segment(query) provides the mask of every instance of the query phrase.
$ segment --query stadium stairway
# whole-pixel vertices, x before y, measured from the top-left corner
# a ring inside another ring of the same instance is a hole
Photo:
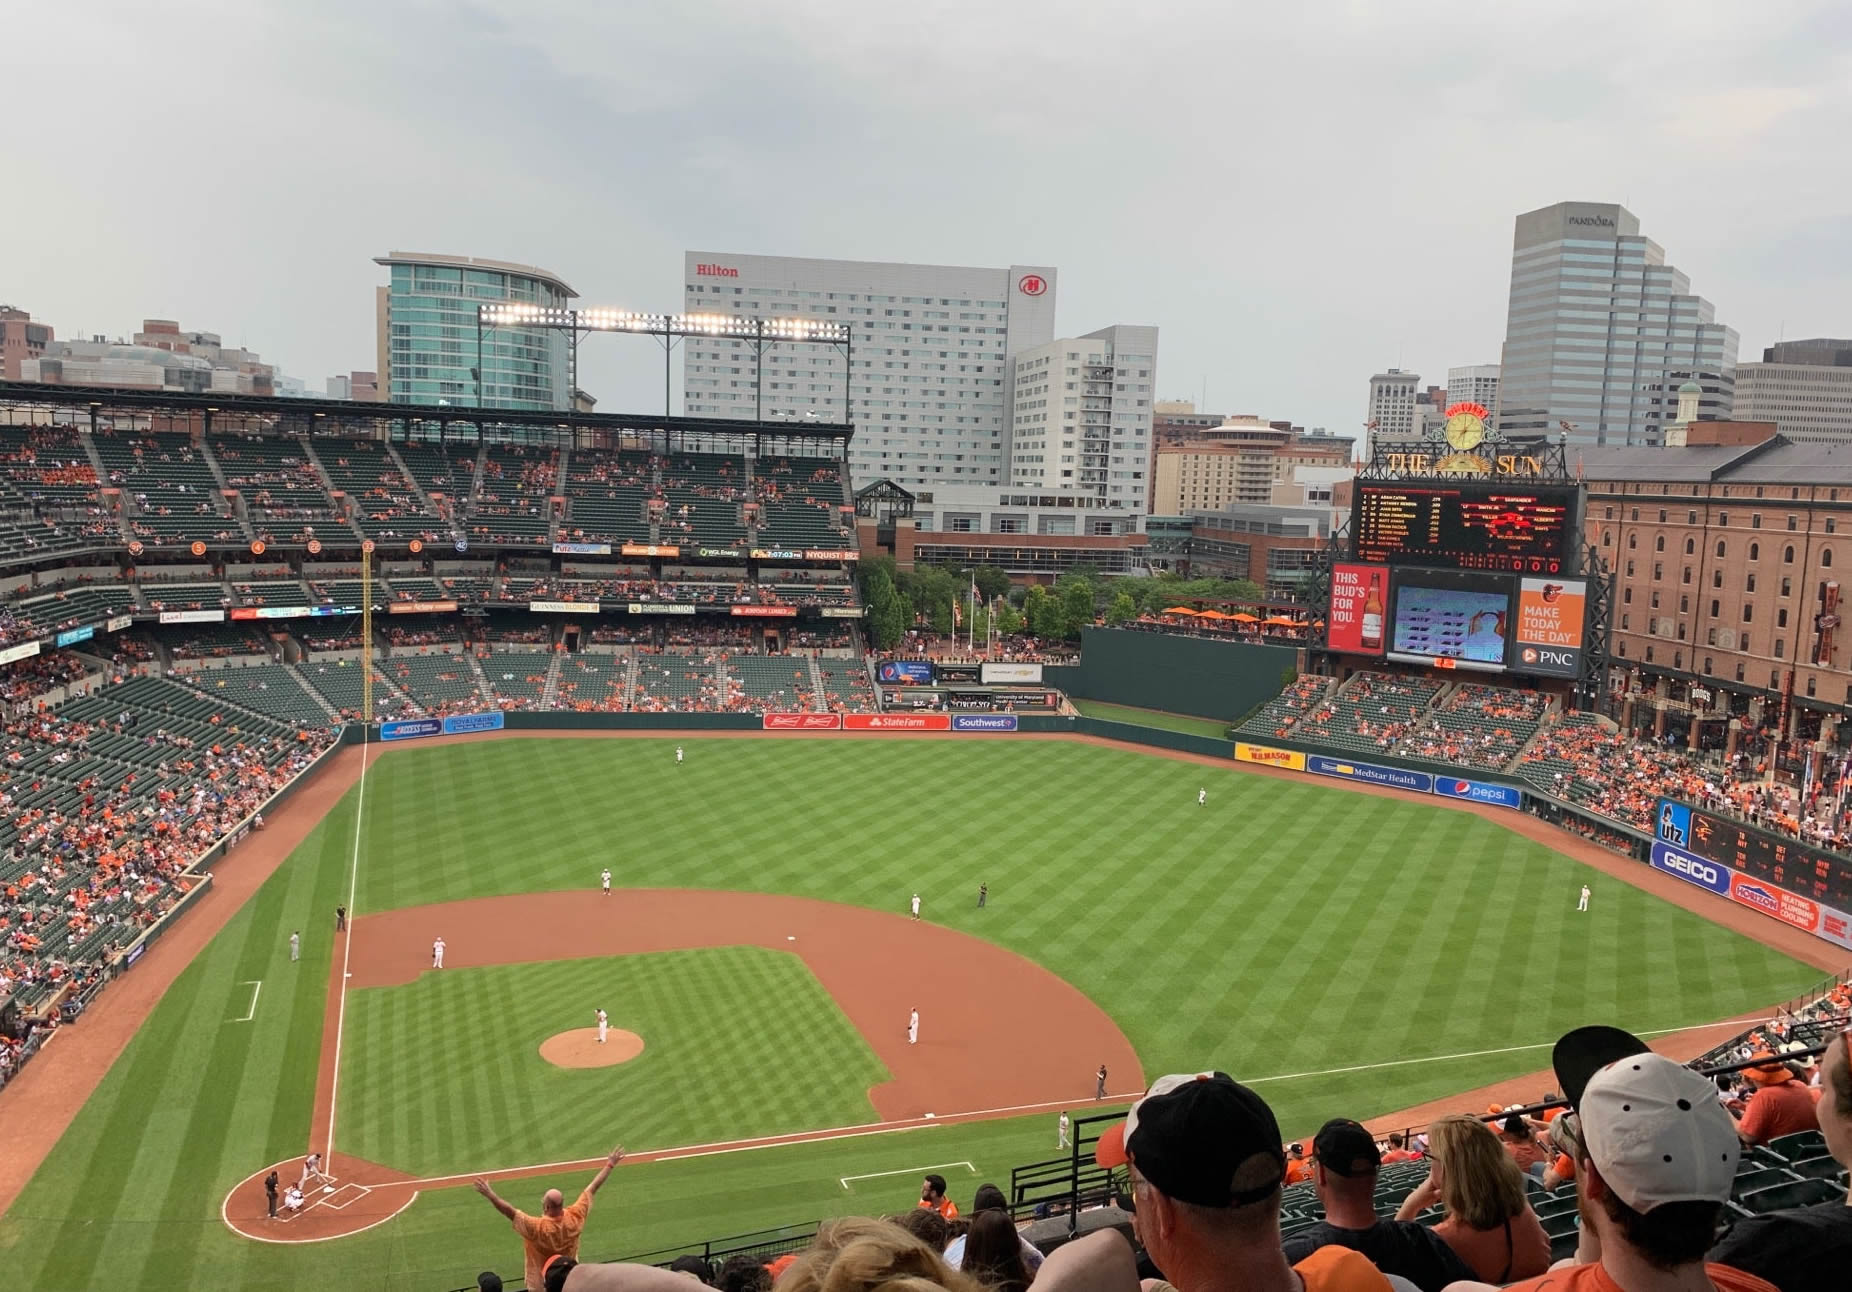
[[[828,712],[830,695],[826,690],[821,667],[815,654],[807,656],[811,690],[811,700],[810,711],[815,712]]]
[[[310,684],[297,663],[292,663],[284,666],[304,690],[323,710],[331,722],[341,721],[339,712],[322,693]],[[386,686],[396,692],[397,688],[387,681]]]
[[[423,483],[409,467],[395,446],[388,439],[383,446],[386,456],[403,475],[411,491],[430,514],[439,517],[454,539],[458,533],[453,514],[440,507],[425,488]]]
[[[565,497],[569,475],[571,451],[572,446],[569,442],[560,448],[556,469],[555,485],[552,492]],[[548,535],[549,548],[561,540],[560,527],[567,504],[555,509],[550,495],[546,502],[549,522]],[[550,677],[557,678],[557,662],[550,673]],[[552,707],[549,699],[546,707]]]
[[[621,688],[622,700],[622,711],[628,712],[633,710],[635,698],[638,673],[638,653],[633,649],[624,652],[624,670]]]
[[[474,679],[480,697],[486,711],[493,711],[501,707],[478,657],[474,649],[465,650],[463,657]]]
[[[344,524],[356,540],[363,541],[366,537],[357,520],[360,509],[358,502],[341,489],[337,487],[317,453],[312,436],[303,436],[301,440],[306,461],[311,467],[322,488],[335,503]]]
[[[79,426],[76,438],[96,473],[96,477],[99,487],[99,503],[112,512],[118,533],[125,544],[133,538],[127,526],[126,506],[127,489],[114,493],[115,505],[111,508],[107,498],[102,495],[101,490],[109,482],[109,474],[97,450],[94,440],[86,428]]]
[[[563,655],[557,650],[553,652],[542,693],[541,708],[547,711],[553,711],[557,705]]]

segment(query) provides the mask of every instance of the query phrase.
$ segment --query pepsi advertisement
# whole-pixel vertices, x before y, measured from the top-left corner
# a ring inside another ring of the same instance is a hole
[[[1467,779],[1441,777],[1436,779],[1433,791],[1436,795],[1516,809],[1522,809],[1522,791],[1510,786]]]
[[[933,664],[929,661],[918,660],[890,660],[880,662],[877,666],[877,679],[881,684],[894,685],[929,686],[934,682]]]

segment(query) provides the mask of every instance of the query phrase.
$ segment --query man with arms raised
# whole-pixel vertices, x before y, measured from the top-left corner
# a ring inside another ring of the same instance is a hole
[[[604,1165],[570,1207],[565,1205],[560,1191],[552,1188],[544,1194],[542,1215],[534,1217],[518,1210],[499,1197],[484,1177],[475,1179],[473,1187],[509,1220],[523,1241],[525,1264],[525,1286],[530,1289],[542,1288],[542,1272],[549,1258],[559,1255],[576,1260],[581,1236],[593,1199],[624,1154],[621,1144],[612,1150]]]

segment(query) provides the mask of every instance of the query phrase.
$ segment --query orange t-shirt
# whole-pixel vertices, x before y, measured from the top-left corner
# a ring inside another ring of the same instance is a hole
[[[1504,1141],[1505,1148],[1521,1170],[1527,1172],[1533,1164],[1546,1160],[1545,1155],[1539,1151],[1533,1141],[1521,1142]]]
[[[954,1219],[958,1216],[958,1210],[950,1198],[946,1196],[936,1206],[923,1200],[918,1204],[920,1208],[935,1210],[947,1221]]]
[[[1568,1267],[1508,1286],[1504,1292],[1624,1292],[1600,1263]],[[1780,1292],[1774,1285],[1754,1275],[1723,1265],[1705,1263],[1704,1270],[1718,1292]]]
[[[512,1222],[514,1230],[523,1240],[525,1264],[525,1285],[537,1289],[543,1287],[542,1270],[547,1260],[554,1255],[562,1255],[576,1260],[581,1236],[593,1199],[589,1187],[556,1218],[543,1215],[536,1217],[517,1210]]]
[[[1551,1245],[1536,1215],[1528,1205],[1511,1219],[1508,1242],[1505,1226],[1489,1230],[1475,1230],[1451,1216],[1435,1225],[1434,1230],[1474,1272],[1479,1279],[1494,1283],[1533,1277],[1546,1271],[1551,1263]]]
[[[1755,1143],[1765,1143],[1785,1135],[1818,1128],[1818,1117],[1814,1101],[1803,1085],[1792,1079],[1758,1089],[1750,1099],[1740,1126],[1741,1135]]]
[[[1309,1180],[1313,1178],[1313,1173],[1311,1165],[1303,1160],[1288,1158],[1286,1165],[1285,1184],[1289,1186]]]
[[[1405,1149],[1391,1149],[1386,1151],[1381,1155],[1381,1159],[1384,1164],[1392,1164],[1416,1160],[1416,1155]]]
[[[1387,1292],[1391,1285],[1379,1269],[1366,1257],[1351,1249],[1333,1244],[1316,1250],[1292,1267],[1302,1278],[1306,1292]]]

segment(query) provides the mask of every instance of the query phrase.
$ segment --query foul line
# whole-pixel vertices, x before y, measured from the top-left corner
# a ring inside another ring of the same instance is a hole
[[[224,1020],[228,1023],[238,1023],[251,1021],[254,1016],[256,1006],[261,989],[262,980],[245,980],[238,985],[252,985],[254,989],[249,1008],[245,1016]]]
[[[839,1184],[848,1191],[850,1181],[890,1177],[888,1176],[921,1174],[938,1169],[953,1167],[963,1167],[971,1174],[977,1174],[975,1166],[967,1160],[931,1164],[889,1171],[839,1177]]]
[[[357,916],[357,877],[366,784],[368,744],[368,729],[363,723],[361,762],[358,784],[355,833],[350,871],[350,886],[347,907],[347,927],[343,940],[342,975],[339,985],[336,1038],[334,1044],[328,1127],[323,1146],[323,1161],[333,1165],[341,1049],[344,1027],[344,1017],[354,923]],[[363,660],[364,667],[373,668],[373,660]]]

